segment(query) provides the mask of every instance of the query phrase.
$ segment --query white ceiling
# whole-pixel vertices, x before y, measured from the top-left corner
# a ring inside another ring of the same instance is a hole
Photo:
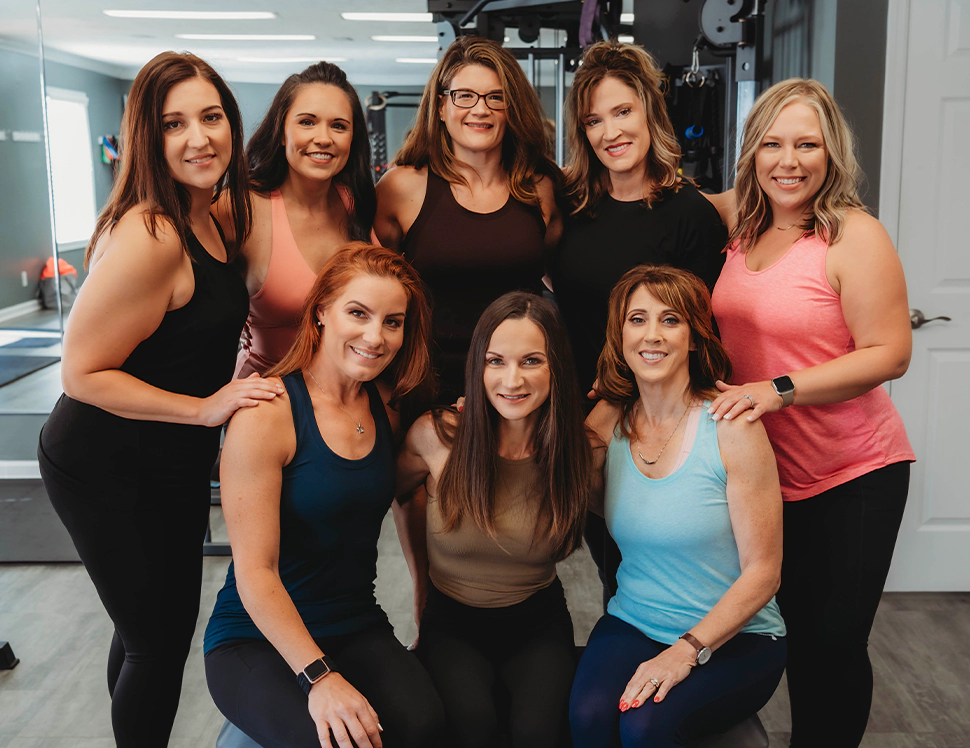
[[[40,0],[45,53],[51,59],[92,67],[117,76],[131,78],[153,55],[166,50],[188,50],[211,62],[229,81],[276,83],[310,63],[240,62],[237,57],[346,58],[340,64],[353,84],[385,86],[424,85],[433,65],[396,63],[398,57],[435,58],[438,44],[372,42],[372,35],[437,35],[434,23],[355,22],[341,19],[343,11],[427,11],[426,0],[249,0],[243,4],[236,0]],[[272,20],[236,21],[134,20],[108,17],[101,12],[107,9],[170,10],[226,10],[273,11],[278,17]],[[36,47],[35,0],[0,0],[0,42]],[[314,41],[200,41],[175,38],[181,33],[244,34],[313,34]],[[563,34],[545,30],[538,43],[543,46],[562,46]],[[515,30],[507,30],[508,46],[523,46]]]

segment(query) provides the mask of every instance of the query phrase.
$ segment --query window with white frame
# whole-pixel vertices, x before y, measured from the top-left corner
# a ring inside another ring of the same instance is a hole
[[[49,143],[52,173],[56,240],[61,249],[70,249],[84,246],[93,232],[97,213],[94,186],[93,148],[88,116],[88,98],[83,92],[47,87]]]

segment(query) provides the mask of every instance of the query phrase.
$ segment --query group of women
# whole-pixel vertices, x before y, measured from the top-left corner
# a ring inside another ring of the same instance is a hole
[[[232,722],[262,746],[494,746],[503,732],[514,746],[673,746],[732,725],[766,704],[787,664],[795,747],[859,745],[873,689],[866,642],[892,554],[913,456],[900,420],[880,384],[905,372],[910,346],[905,284],[892,244],[859,202],[851,135],[830,94],[813,81],[783,81],[762,94],[746,121],[735,190],[708,199],[678,174],[679,148],[664,107],[661,73],[641,47],[602,41],[587,50],[568,97],[570,165],[563,177],[548,155],[539,101],[512,55],[490,41],[463,36],[438,61],[395,167],[373,188],[363,112],[340,68],[321,62],[286,80],[244,153],[239,111],[227,86],[209,64],[189,54],[163,53],[138,73],[125,111],[123,170],[88,248],[89,273],[64,336],[63,395],[42,433],[38,454],[45,483],[116,628],[107,669],[118,746],[167,745],[199,606],[202,541],[220,425],[230,419],[222,455],[222,500],[234,558],[204,635],[206,676],[215,703]],[[374,596],[378,535],[391,505],[413,579],[418,636],[411,653],[398,641]],[[577,666],[572,623],[555,564],[580,547],[585,529],[611,598]]]

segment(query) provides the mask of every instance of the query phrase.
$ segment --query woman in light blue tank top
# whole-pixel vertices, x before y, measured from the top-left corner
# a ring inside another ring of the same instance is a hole
[[[671,747],[708,733],[719,732],[755,713],[767,702],[778,685],[786,660],[785,627],[773,597],[779,583],[782,551],[782,502],[774,458],[763,427],[745,420],[711,421],[705,407],[717,392],[714,382],[730,378],[730,361],[713,331],[709,291],[700,279],[684,270],[644,264],[626,273],[611,293],[605,346],[598,363],[599,391],[603,398],[586,421],[602,479],[600,508],[623,557],[617,575],[618,591],[590,636],[571,694],[570,719],[575,748]]]

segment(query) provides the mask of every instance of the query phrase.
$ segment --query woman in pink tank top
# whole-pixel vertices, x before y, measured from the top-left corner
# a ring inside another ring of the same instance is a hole
[[[872,671],[867,652],[868,637],[888,571],[908,491],[909,463],[915,459],[900,418],[882,384],[905,374],[911,354],[911,337],[906,288],[901,265],[886,231],[865,209],[857,193],[859,172],[850,131],[833,97],[818,82],[794,79],[775,84],[758,99],[746,120],[734,191],[714,198],[732,234],[725,265],[713,295],[714,313],[734,367],[734,384],[717,383],[722,394],[711,405],[712,418],[762,418],[777,459],[785,505],[782,585],[777,598],[789,632],[788,683],[792,715],[791,748],[860,745],[871,705]]]
[[[339,67],[322,61],[285,80],[247,147],[253,203],[253,225],[241,248],[241,260],[250,297],[250,311],[237,361],[236,377],[245,377],[254,372],[262,374],[283,358],[295,340],[304,301],[318,273],[338,248],[351,240],[369,241],[377,201],[370,173],[370,150],[363,111],[356,93]]]

